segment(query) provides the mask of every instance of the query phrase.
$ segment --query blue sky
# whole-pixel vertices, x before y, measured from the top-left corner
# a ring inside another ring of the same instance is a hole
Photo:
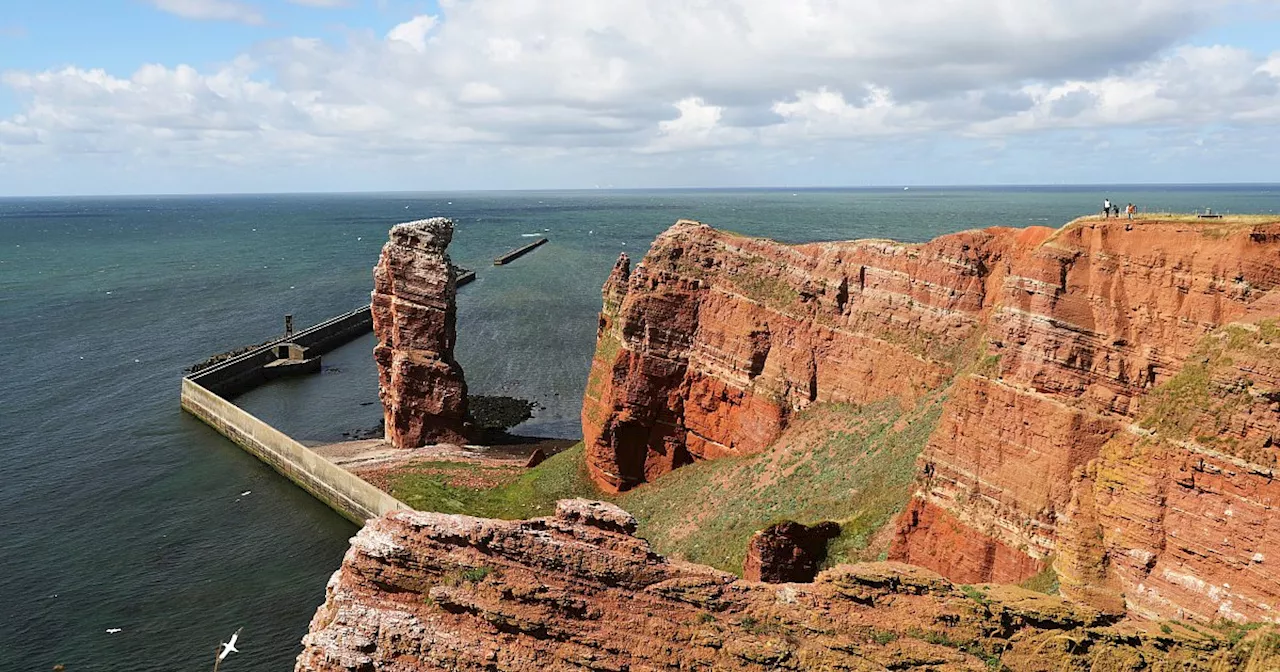
[[[8,1],[0,13],[0,195],[616,187],[1280,181],[1273,159],[1280,147],[1280,1],[1144,0],[1121,7],[1104,0],[850,2],[751,0],[440,0],[45,0],[39,3]]]
[[[404,19],[419,14],[439,14],[438,4],[431,2],[352,2],[327,8],[301,5],[279,0],[245,3],[263,16],[265,23],[254,25],[228,20],[194,20],[161,10],[144,0],[43,0],[36,2],[6,0],[0,24],[3,69],[40,70],[71,65],[102,68],[117,75],[128,75],[145,63],[187,64],[204,67],[223,62],[267,40],[303,35],[341,41],[346,34],[364,29],[382,35]]]

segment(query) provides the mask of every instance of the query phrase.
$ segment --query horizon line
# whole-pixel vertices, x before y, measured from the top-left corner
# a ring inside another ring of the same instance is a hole
[[[540,188],[483,188],[427,190],[283,191],[206,192],[171,192],[96,194],[0,195],[0,200],[33,199],[112,198],[290,196],[399,195],[493,193],[545,193],[699,191],[805,191],[945,189],[974,190],[1069,188],[1076,189],[1100,189],[1196,187],[1280,187],[1280,182],[1152,182],[1148,183],[1021,183],[995,184],[928,184],[906,183],[876,185],[806,186],[676,186],[654,187],[617,187],[611,186]]]

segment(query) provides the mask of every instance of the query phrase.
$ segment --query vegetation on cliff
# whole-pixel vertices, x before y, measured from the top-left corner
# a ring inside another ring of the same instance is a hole
[[[827,565],[883,558],[887,537],[879,534],[909,499],[915,461],[936,424],[941,402],[935,399],[906,413],[895,403],[880,403],[858,408],[845,404],[820,404],[802,413],[770,449],[755,455],[702,462],[667,474],[648,486],[611,497],[599,491],[587,476],[581,445],[559,454],[520,476],[498,476],[493,467],[463,463],[434,463],[442,471],[429,474],[407,474],[393,481],[392,495],[418,509],[508,519],[550,515],[557,499],[575,497],[610,500],[633,513],[641,524],[639,533],[663,553],[740,574],[751,534],[786,519],[808,524],[831,520],[841,524],[842,534],[829,545]],[[499,480],[484,484],[486,476]]]
[[[1241,418],[1255,415],[1264,416],[1280,402],[1280,389],[1276,389],[1267,374],[1280,372],[1280,327],[1273,318],[1253,323],[1231,324],[1204,337],[1178,373],[1143,399],[1141,426],[1168,440],[1190,440],[1266,467],[1276,467],[1276,453],[1271,449],[1270,432],[1255,431]]]
[[[605,497],[596,486],[625,491],[608,497],[638,517],[640,533],[664,553],[739,573],[751,534],[774,523],[837,521],[844,533],[831,544],[829,564],[882,557],[891,521],[910,503],[910,527],[899,528],[891,557],[932,567],[961,582],[1002,581],[1056,593],[1080,599],[1096,587],[1146,615],[1246,619],[1263,617],[1280,596],[1268,533],[1280,409],[1280,329],[1276,326],[1280,222],[1271,217],[1203,222],[1179,218],[1081,219],[1058,230],[994,228],[953,234],[916,246],[874,240],[793,246],[734,236],[686,221],[665,232],[634,272],[623,258],[605,287],[597,351],[584,399],[584,445],[527,473],[481,489],[437,478],[401,483],[396,496],[421,508],[511,518],[548,514],[558,496]]]
[[[390,494],[418,510],[513,520],[548,515],[554,511],[557,499],[599,496],[587,475],[580,444],[548,458],[541,464],[518,475],[509,469],[465,462],[436,462],[434,473],[406,473],[392,479]]]
[[[879,534],[909,500],[915,462],[940,415],[940,403],[934,400],[906,413],[893,401],[858,407],[845,404],[821,404],[802,412],[767,451],[750,456],[704,461],[677,470],[614,499],[640,520],[640,535],[652,541],[661,552],[736,573],[741,571],[750,536],[760,529],[788,520],[809,524],[833,520],[841,525],[841,535],[830,543],[826,565],[882,558],[888,539]]]
[[[1116,622],[1094,609],[1012,586],[957,586],[929,570],[891,562],[844,565],[820,573],[812,583],[771,584],[737,579],[708,567],[669,561],[633,534],[636,522],[627,512],[601,502],[561,501],[552,515],[529,521],[505,521],[399,511],[370,522],[356,537],[314,618],[296,669],[300,672],[459,670],[742,670],[934,670],[992,672],[1183,670],[1189,672],[1262,672],[1275,669],[1280,641],[1273,628],[1203,628],[1176,622]]]

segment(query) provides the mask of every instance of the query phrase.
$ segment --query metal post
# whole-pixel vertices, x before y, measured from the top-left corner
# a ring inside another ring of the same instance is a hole
[[[285,314],[285,338],[291,338],[293,334],[293,316],[290,314]]]

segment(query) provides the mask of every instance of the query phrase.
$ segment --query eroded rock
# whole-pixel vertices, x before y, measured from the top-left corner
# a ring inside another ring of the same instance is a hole
[[[399,224],[392,228],[375,270],[372,298],[373,325],[378,341],[374,354],[379,369],[379,395],[384,407],[386,440],[397,448],[412,448],[438,443],[465,443],[464,426],[467,408],[467,390],[462,368],[453,357],[456,338],[456,275],[446,251],[453,234],[453,222],[442,217]]]
[[[1114,660],[1141,660],[1154,669],[1211,669],[1211,663],[1234,660],[1229,640],[1211,634],[1171,638],[1154,624],[1134,621],[1105,626],[1061,598],[959,588],[930,571],[893,563],[841,566],[820,574],[815,583],[775,585],[744,581],[707,567],[671,561],[654,552],[647,542],[622,531],[630,515],[606,503],[565,502],[554,517],[523,521],[505,521],[401,510],[369,522],[355,537],[313,620],[296,667],[299,672],[508,670],[512,671],[705,669],[726,670],[875,670],[912,668],[983,671],[1003,665],[1008,670],[1107,669]],[[1275,655],[1258,647],[1252,669],[1268,669]]]
[[[950,234],[919,245],[880,240],[786,245],[722,232],[683,220],[661,235],[638,266],[622,258],[605,285],[597,348],[582,408],[589,474],[606,491],[627,490],[690,462],[759,452],[769,446],[796,413],[816,403],[866,404],[894,400],[907,407],[946,388],[942,417],[920,457],[915,495],[899,520],[889,557],[932,568],[962,582],[1023,582],[1057,558],[1063,591],[1111,613],[1117,603],[1135,613],[1174,618],[1276,619],[1280,611],[1280,573],[1268,569],[1280,556],[1273,518],[1280,501],[1280,369],[1275,322],[1280,314],[1280,219],[1257,218],[1219,223],[1145,217],[1135,221],[1084,219],[1062,228],[993,228]],[[1240,329],[1258,336],[1255,344],[1217,356],[1213,338],[1230,345],[1247,339]]]
[[[828,541],[839,535],[841,527],[835,522],[826,522],[808,526],[793,522],[783,522],[755,533],[750,540],[744,566],[744,578],[751,581],[761,581],[770,583],[811,582],[825,557]]]

